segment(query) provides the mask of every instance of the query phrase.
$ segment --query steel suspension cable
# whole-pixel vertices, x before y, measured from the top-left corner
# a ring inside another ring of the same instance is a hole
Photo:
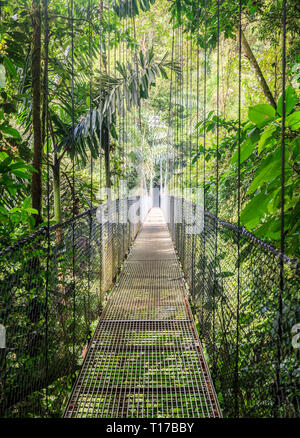
[[[178,110],[180,89],[181,84],[179,83],[175,94],[176,98],[175,103],[176,124],[176,135],[175,137],[177,148],[176,154],[177,158],[177,164],[176,169],[177,167],[176,174],[176,195],[179,196],[179,172],[180,168],[179,166],[180,162],[179,159],[180,155],[179,150],[179,114]],[[177,29],[177,56],[179,59],[181,71],[182,71],[181,58],[180,59],[179,44],[179,26]],[[180,81],[182,80],[180,77]],[[183,76],[183,71],[182,74]]]
[[[215,215],[217,220],[215,222],[215,253],[214,270],[214,274],[215,282],[217,282],[218,258],[218,225],[219,203],[219,111],[220,89],[220,0],[217,0],[217,90],[216,113],[217,118],[216,129],[216,192]],[[215,300],[215,294],[213,294],[213,354],[212,369],[214,373],[216,369],[216,360],[215,347],[216,343],[215,332],[216,305]]]
[[[180,145],[181,155],[181,174],[180,172],[181,180],[181,197],[183,197],[183,193],[182,192],[184,185],[184,164],[183,166],[184,160],[184,148],[186,125],[186,118],[184,118],[184,114],[183,114],[185,106],[184,101],[184,76],[183,78],[180,91],[181,91],[180,109],[181,129]],[[183,24],[182,22],[180,29],[181,30],[180,35],[180,45],[182,69],[184,71],[185,64],[184,61],[184,54],[183,31]],[[186,75],[187,77],[187,73],[186,71]],[[182,223],[184,223],[183,220]],[[182,16],[181,19],[182,21]]]
[[[124,101],[122,107],[122,115],[120,118],[120,147],[121,159],[123,172],[123,177],[126,178],[126,174],[125,153],[125,148],[124,125]],[[118,42],[119,48],[119,62],[124,64],[124,41],[121,45],[121,35],[124,36],[124,18],[122,21],[122,26],[121,30],[119,34]],[[122,210],[123,214],[122,215],[122,258],[125,254],[125,225],[124,223],[125,211]],[[124,201],[122,201],[122,209],[124,209]],[[122,191],[121,197],[126,194]]]
[[[203,276],[202,281],[203,286],[202,286],[201,321],[202,329],[204,326],[204,312],[203,308],[204,298],[206,286],[206,235],[205,237],[206,229],[205,213],[206,209],[206,108],[207,78],[207,0],[205,0],[204,5],[204,73],[203,96],[203,250],[202,273]]]
[[[102,109],[102,91],[101,80],[102,66],[103,34],[103,24],[102,26],[103,18],[103,0],[100,0],[99,7],[99,45],[100,49],[99,51],[100,55],[99,60],[99,80],[100,78],[99,87],[99,94],[100,98],[99,107],[99,163],[99,198],[101,193],[102,183],[102,128],[103,124]],[[102,291],[103,286],[102,277],[102,259],[101,261],[101,272],[99,276],[99,311],[103,310],[102,309],[102,300],[103,302]],[[103,225],[101,222],[100,228],[101,240],[101,244],[103,248],[102,235],[102,229]],[[98,200],[101,202],[103,200],[101,199]]]
[[[189,174],[190,184],[190,190],[192,193],[192,125],[193,105],[193,47],[192,40],[193,42],[192,33],[192,29],[190,32],[190,57],[191,61],[190,74],[190,113],[189,134],[189,170],[190,176]]]
[[[197,0],[197,21],[196,44],[196,90],[196,144],[195,153],[198,154],[199,146],[199,125],[198,127],[199,121],[199,82],[200,70],[199,59],[200,55],[199,46],[200,11],[200,0]],[[192,299],[193,300],[192,305],[192,309],[194,310],[196,309],[195,296],[195,276],[196,272],[195,267],[195,233],[193,233],[192,246],[192,279],[191,283]],[[195,184],[194,182],[196,195],[195,197],[196,209],[199,201],[198,196],[198,184],[199,172],[198,157],[196,160],[196,167]]]
[[[49,378],[49,360],[48,353],[49,349],[48,340],[49,330],[48,326],[49,316],[49,279],[50,257],[50,177],[49,146],[49,114],[48,110],[49,98],[48,80],[49,48],[49,28],[48,5],[48,0],[44,0],[44,21],[45,25],[44,29],[45,37],[45,43],[44,41],[45,51],[44,76],[45,110],[45,119],[46,127],[45,125],[46,134],[45,138],[46,142],[47,170],[47,242],[46,265],[45,306],[45,370],[46,390],[45,388],[46,396],[46,415],[48,415],[49,407],[48,382]]]
[[[169,149],[170,141],[171,118],[172,98],[173,75],[173,74],[173,67],[171,70],[170,86],[169,97],[169,103],[168,120],[168,124],[167,151],[166,178],[166,182],[168,177],[168,172],[169,172],[171,176],[171,161]],[[174,60],[174,27],[173,25],[172,32],[172,39],[171,60],[173,66]],[[176,78],[176,74],[174,73],[174,74]],[[173,162],[173,166],[174,168],[174,164]]]
[[[187,115],[186,119],[185,146],[184,154],[185,160],[184,159],[185,169],[185,183],[184,185],[187,189],[189,186],[189,169],[190,171],[189,162],[189,155],[190,139],[189,135],[190,121],[191,114],[190,113],[191,108],[190,107],[190,98],[191,94],[190,83],[190,71],[192,67],[192,63],[190,57],[190,51],[189,36],[187,32],[186,41],[186,59],[187,57],[186,64],[186,96],[185,103]]]
[[[236,327],[236,347],[235,370],[234,387],[235,385],[235,393],[234,397],[235,401],[235,416],[239,418],[239,405],[238,401],[239,387],[239,348],[240,328],[239,324],[240,318],[240,251],[240,220],[241,198],[240,192],[241,184],[241,159],[240,155],[241,149],[241,86],[242,64],[241,60],[242,50],[241,43],[242,21],[242,0],[239,0],[238,11],[239,23],[238,33],[239,31],[238,46],[238,173],[237,177],[238,181],[237,192],[237,218],[238,222],[237,241],[237,290]]]
[[[72,215],[72,273],[73,285],[72,283],[73,291],[73,354],[75,353],[76,329],[76,288],[75,265],[75,206],[76,202],[75,193],[75,140],[74,136],[75,124],[75,114],[74,91],[74,0],[70,0],[70,9],[71,31],[71,93],[72,129],[71,139],[72,161]]]
[[[281,191],[280,202],[281,206],[280,221],[280,281],[279,288],[280,286],[278,305],[278,325],[277,348],[276,380],[277,388],[277,410],[280,405],[282,400],[281,389],[281,359],[282,329],[283,305],[283,296],[285,288],[284,256],[285,246],[285,148],[285,132],[286,110],[286,32],[287,10],[287,4],[286,0],[283,0],[282,7],[282,109],[281,132]]]
[[[93,158],[92,149],[91,147],[90,156],[90,206],[89,229],[89,233],[88,256],[88,293],[87,316],[86,314],[87,322],[87,337],[91,336],[90,335],[91,316],[90,313],[90,300],[91,264],[91,249],[92,231],[93,223],[92,219],[93,209]],[[92,120],[93,116],[92,101],[92,79],[93,75],[92,64],[92,50],[91,43],[92,37],[91,18],[92,20],[91,11],[91,0],[88,0],[87,16],[88,20],[88,35],[89,57],[89,112],[90,132],[92,132]]]

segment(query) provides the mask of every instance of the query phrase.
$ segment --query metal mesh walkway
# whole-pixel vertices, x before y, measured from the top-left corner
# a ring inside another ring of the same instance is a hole
[[[186,291],[181,271],[168,230],[160,209],[154,207],[150,212],[144,225],[136,239],[118,280],[111,293],[92,340],[65,412],[65,417],[129,417],[220,417],[220,410],[186,296]]]

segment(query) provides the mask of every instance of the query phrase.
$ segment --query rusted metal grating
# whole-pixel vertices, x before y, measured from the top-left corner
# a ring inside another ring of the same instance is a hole
[[[187,293],[171,239],[160,209],[154,207],[149,214],[146,222],[137,237],[119,278],[112,291],[89,346],[88,351],[65,412],[65,417],[131,417],[217,417],[221,415],[218,403],[187,300]]]

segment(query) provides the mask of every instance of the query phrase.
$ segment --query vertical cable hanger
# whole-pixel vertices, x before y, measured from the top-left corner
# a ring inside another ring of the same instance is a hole
[[[187,125],[187,132],[186,137],[187,141],[186,150],[186,159],[185,163],[186,171],[186,182],[185,187],[191,192],[189,192],[187,201],[190,203],[191,201],[190,196],[191,198],[192,181],[191,176],[192,172],[191,167],[191,157],[192,137],[191,133],[192,119],[192,72],[193,68],[192,47],[192,33],[190,30],[190,39],[187,32],[187,57],[190,64],[189,69],[187,63],[187,106],[188,110]],[[189,259],[189,253],[186,254],[187,260],[187,269],[190,270]],[[188,235],[189,247],[188,245],[187,250],[189,248],[192,240],[190,235]]]
[[[75,266],[75,201],[76,203],[75,196],[75,141],[74,134],[75,124],[75,120],[74,89],[74,0],[70,0],[70,9],[71,31],[71,101],[72,119],[71,138],[72,160],[72,202],[73,206],[72,213],[72,268],[73,290],[73,355],[75,352],[76,330],[76,289]]]
[[[181,83],[183,79],[183,75],[181,59],[180,44],[181,43],[180,38],[180,27],[178,27],[177,32],[177,55],[179,59],[180,67],[182,74],[175,94],[176,96],[176,133],[177,155],[177,165],[176,186],[176,192],[178,197],[180,197],[179,187],[180,169],[180,154],[179,133],[180,129],[179,112],[180,93],[181,87]]]
[[[280,228],[280,276],[278,310],[278,325],[277,348],[276,380],[277,389],[276,400],[276,405],[277,411],[280,406],[282,400],[281,387],[281,377],[280,372],[282,356],[281,348],[282,340],[282,327],[283,305],[283,296],[285,288],[284,258],[285,244],[285,133],[286,111],[286,38],[287,4],[286,0],[283,0],[282,7],[282,110],[281,133],[281,205]]]
[[[199,46],[199,38],[200,16],[200,0],[197,0],[197,30],[196,37],[197,35],[196,42],[196,77],[197,75],[196,84],[196,153],[198,153],[199,147],[199,129],[198,125],[199,121],[199,80],[200,70],[199,59],[200,55]],[[195,234],[193,234],[192,259],[192,283],[191,285],[193,302],[193,306],[195,306],[195,246]],[[199,172],[198,157],[196,163],[196,180],[195,185],[196,193],[196,197],[195,201],[197,206],[199,201],[198,196],[198,189],[199,185],[198,184]]]
[[[93,226],[93,157],[92,148],[91,146],[90,157],[90,207],[89,209],[90,213],[89,222],[89,231],[88,254],[88,291],[87,316],[86,314],[87,322],[87,337],[90,338],[91,313],[90,304],[90,300],[91,290],[90,292],[91,283],[90,279],[91,275],[91,253],[92,245],[91,245]],[[89,113],[90,133],[92,133],[93,125],[92,91],[93,70],[92,67],[92,47],[91,43],[92,39],[92,28],[91,23],[92,17],[91,4],[91,0],[88,0],[87,16],[88,20],[88,39],[89,61]],[[92,140],[91,143],[92,146]]]
[[[125,153],[128,165],[128,172],[130,171],[128,153],[129,155],[128,136],[128,109],[126,105],[126,98],[124,101],[124,129],[125,149]],[[125,69],[127,69],[128,61],[128,45],[129,44],[125,43],[124,50],[124,63]],[[131,225],[129,220],[129,225],[127,222],[127,249],[128,249],[130,238],[130,227]],[[129,25],[130,19],[126,18],[126,34],[128,34],[130,39],[130,27]],[[129,202],[127,199],[127,213],[128,215],[129,206]]]
[[[190,35],[190,56],[191,60],[190,77],[190,91],[191,95],[190,100],[190,119],[189,136],[190,140],[189,145],[189,159],[190,163],[189,168],[189,176],[190,182],[189,186],[190,190],[190,197],[189,201],[191,204],[191,214],[193,219],[195,211],[193,200],[193,193],[192,170],[192,146],[193,141],[192,128],[193,128],[192,124],[193,120],[192,120],[194,101],[193,73],[194,68],[193,61],[193,32],[191,28]],[[193,277],[194,273],[194,261],[195,257],[194,238],[194,231],[190,237],[191,253],[191,265],[189,268],[191,271],[191,282],[190,280],[191,288],[191,294],[194,298],[194,281]]]
[[[179,60],[181,75],[175,94],[176,97],[175,106],[176,128],[175,139],[177,147],[176,154],[177,161],[176,172],[175,184],[176,186],[176,196],[180,197],[179,190],[179,183],[180,161],[179,139],[179,113],[178,109],[179,105],[180,91],[181,83],[183,76],[180,54],[179,46],[180,42],[179,37],[179,26],[177,29],[177,42],[176,46],[177,52],[177,57]]]
[[[180,25],[178,35],[178,45],[179,57],[182,74],[181,80],[180,80],[178,96],[177,112],[178,134],[178,141],[177,139],[178,147],[178,164],[179,168],[178,175],[178,196],[181,197],[180,190],[181,168],[181,139],[182,125],[180,117],[180,112],[181,96],[182,86],[184,75],[182,61],[182,51],[181,30],[181,23]]]
[[[45,104],[46,140],[47,170],[47,244],[46,267],[45,308],[45,360],[46,400],[46,415],[48,415],[49,406],[48,385],[49,376],[48,349],[48,338],[49,304],[49,285],[50,251],[50,184],[49,180],[50,176],[49,147],[49,118],[48,107],[49,101],[48,78],[49,50],[49,30],[48,7],[48,0],[44,0],[44,20],[45,24],[44,28],[45,38],[44,42],[45,48],[45,59],[44,68],[45,84],[44,82]]]
[[[168,127],[167,146],[167,150],[166,171],[166,184],[168,177],[168,173],[170,173],[171,168],[170,147],[169,149],[170,141],[170,133],[171,125],[172,97],[173,76],[173,67],[171,70],[170,86],[169,97],[169,101],[168,122]],[[173,66],[174,60],[174,26],[172,29],[172,35],[171,62]]]
[[[181,129],[180,145],[181,153],[181,174],[180,172],[181,178],[181,194],[184,184],[184,164],[183,166],[184,160],[184,145],[186,134],[186,128],[187,124],[186,120],[183,116],[183,108],[185,107],[184,96],[184,80],[183,78],[181,89],[181,96],[180,107],[181,107],[180,111]],[[184,70],[184,49],[183,26],[183,21],[181,25],[180,40],[181,57],[182,67],[183,72]],[[186,71],[186,78],[188,78],[188,71]],[[181,196],[183,198],[182,193]],[[181,19],[182,21],[182,16]]]
[[[190,181],[189,185],[191,190],[192,188],[192,124],[193,104],[193,44],[192,29],[190,32],[190,57],[191,61],[190,70],[190,114],[189,135],[189,159],[190,163],[189,168],[189,177]]]
[[[142,182],[146,184],[145,180],[144,165],[144,136],[142,130],[141,106],[140,98],[139,96],[137,97],[138,103],[138,123],[141,139],[141,151],[142,163],[141,172]],[[134,52],[135,64],[136,72],[137,90],[138,92],[139,85],[138,87],[139,79],[139,73],[138,60],[137,45],[135,44]],[[132,18],[133,34],[135,42],[136,42],[136,35],[135,16],[134,11],[132,11]],[[147,190],[147,187],[142,188],[146,190]]]
[[[89,81],[89,98],[90,106],[89,104],[90,120],[90,131],[91,133],[92,125],[92,83],[93,79],[92,56],[92,47],[91,43],[92,39],[92,28],[91,24],[92,16],[91,4],[91,0],[88,0],[88,12],[87,10],[88,18],[88,36],[89,58],[89,76],[90,74]],[[93,157],[92,152],[91,150],[90,167],[90,183],[91,187],[90,190],[90,206],[91,212],[93,209]]]
[[[182,90],[184,79],[184,73],[182,59],[182,25],[180,21],[180,26],[178,36],[178,46],[180,65],[182,73],[182,76],[179,84],[178,103],[177,107],[178,129],[178,156],[179,164],[178,162],[179,167],[178,178],[178,195],[181,199],[181,186],[182,158],[182,150],[181,146],[182,132],[183,127],[182,124],[182,118],[180,118],[180,110],[182,102]],[[181,11],[180,13],[180,20],[181,20]]]
[[[185,52],[186,58],[186,95],[185,104],[187,113],[185,130],[184,143],[185,143],[184,150],[185,164],[187,165],[188,163],[188,156],[190,139],[189,138],[189,123],[191,115],[190,112],[190,100],[189,77],[189,71],[190,71],[192,67],[192,63],[190,62],[189,49],[189,36],[187,31],[186,40],[186,54]],[[189,175],[189,168],[186,168],[188,166],[183,166],[185,167],[185,176],[184,187],[187,188],[189,183],[188,179]]]
[[[103,122],[102,111],[102,91],[101,84],[102,62],[103,38],[103,24],[102,26],[103,18],[103,0],[100,0],[99,5],[99,45],[100,49],[99,54],[100,52],[99,61],[99,79],[100,77],[99,86],[99,93],[100,99],[98,112],[99,116],[99,194],[100,196],[102,185],[102,126]],[[103,287],[102,278],[102,260],[101,263],[101,272],[99,276],[99,303],[98,307],[100,312],[102,309],[102,285]],[[100,224],[100,240],[102,246],[102,230],[103,224]],[[99,199],[100,203],[103,199]]]
[[[235,363],[234,392],[234,400],[235,416],[239,418],[239,405],[238,401],[239,385],[239,381],[238,377],[239,371],[239,334],[240,330],[239,326],[240,308],[240,236],[240,219],[241,199],[240,195],[241,177],[241,160],[240,156],[241,142],[241,76],[242,72],[241,55],[241,37],[242,27],[241,0],[239,0],[238,11],[239,20],[238,55],[238,169],[237,206],[238,225],[237,246],[237,298],[236,321],[236,354]]]
[[[124,133],[124,103],[123,101],[122,108],[122,114],[120,117],[120,149],[122,162],[123,174],[123,178],[127,177],[126,176],[125,154],[124,151],[125,144]],[[124,219],[125,215],[124,206],[124,200],[122,200],[122,257],[124,257],[125,253],[125,228]],[[118,45],[119,43],[119,62],[124,64],[123,59],[123,55],[124,51],[121,43],[121,35],[124,36],[124,19],[123,17],[121,30],[119,34]],[[122,192],[120,196],[124,196],[124,192]]]
[[[215,251],[214,272],[215,290],[217,286],[217,276],[218,254],[218,224],[219,202],[219,111],[220,89],[220,0],[217,0],[217,91],[216,114],[217,118],[216,131],[216,195],[215,214],[216,218],[215,225]],[[216,369],[216,360],[215,347],[216,343],[215,334],[215,311],[216,313],[215,292],[213,295],[213,361],[212,368],[214,372]]]
[[[118,191],[117,198],[115,202],[116,214],[116,219],[117,223],[115,227],[115,232],[119,238],[119,234],[120,228],[119,230],[120,218],[120,175],[118,171],[116,174],[117,189]],[[113,65],[114,69],[114,77],[116,77],[117,53],[117,16],[114,12],[114,61]],[[121,247],[117,244],[117,262],[119,268],[121,259]],[[120,124],[120,118],[117,109],[115,111],[115,120],[114,120],[116,131],[117,129],[117,119]],[[118,150],[116,147],[116,151],[121,155],[121,148],[118,142]],[[120,134],[119,132],[118,141],[120,138]]]
[[[207,81],[207,0],[205,0],[204,5],[204,78],[203,101],[203,249],[202,272],[203,276],[202,283],[203,283],[202,290],[202,298],[201,313],[201,323],[203,328],[203,317],[204,319],[203,307],[205,291],[205,287],[206,265],[206,238],[205,234],[206,230],[205,222],[206,202],[206,146],[206,103]]]
[[[180,145],[181,151],[181,208],[182,212],[181,221],[182,224],[181,229],[181,252],[183,267],[185,264],[185,241],[184,237],[185,227],[184,204],[184,198],[183,194],[185,174],[186,169],[184,165],[185,155],[186,151],[185,150],[187,131],[188,121],[188,117],[184,117],[184,110],[185,108],[188,114],[189,109],[188,104],[186,101],[185,92],[188,88],[188,71],[186,67],[188,66],[188,58],[185,64],[185,56],[186,56],[184,44],[183,19],[183,13],[180,20],[182,21],[181,28],[181,39],[180,46],[181,50],[182,68],[185,73],[185,77],[186,83],[182,80],[180,109],[181,131]],[[188,42],[187,45],[188,48]]]

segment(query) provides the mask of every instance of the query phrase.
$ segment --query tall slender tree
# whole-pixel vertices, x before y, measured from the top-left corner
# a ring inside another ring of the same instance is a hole
[[[32,200],[32,207],[37,210],[38,214],[35,217],[35,226],[38,226],[42,221],[42,162],[43,150],[42,133],[41,110],[41,15],[40,0],[32,0],[32,7],[31,15],[32,21],[32,57],[31,61],[32,79],[32,108],[33,144],[33,166],[36,171],[32,173],[32,184],[31,188]]]

